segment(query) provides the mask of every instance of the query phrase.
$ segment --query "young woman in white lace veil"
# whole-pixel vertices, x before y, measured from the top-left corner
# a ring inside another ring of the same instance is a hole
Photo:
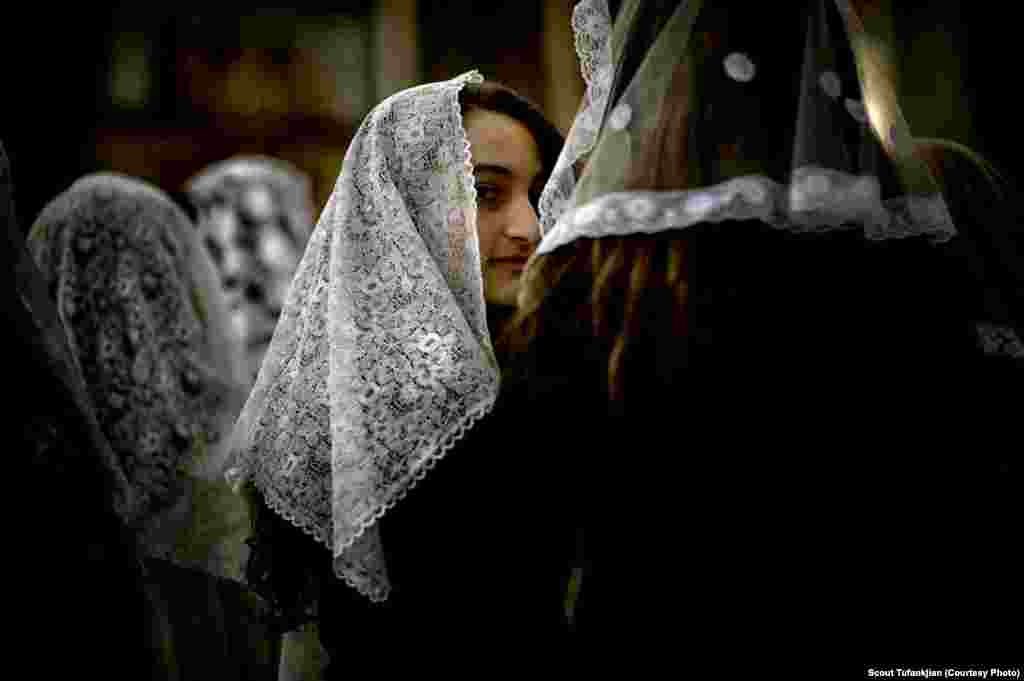
[[[283,518],[295,526],[257,537],[249,575],[281,612],[286,629],[318,614],[321,638],[332,660],[327,674],[349,673],[399,643],[405,652],[435,637],[461,641],[478,634],[478,599],[504,598],[504,584],[480,593],[496,566],[489,563],[493,541],[479,528],[494,526],[496,535],[507,531],[511,504],[500,519],[491,513],[511,479],[497,477],[512,463],[502,441],[510,435],[487,428],[501,380],[488,324],[503,316],[493,312],[477,226],[499,192],[473,180],[483,169],[483,147],[472,152],[463,103],[476,101],[487,84],[474,71],[450,80],[414,87],[387,98],[366,117],[350,145],[337,182],[303,256],[254,389],[236,427],[227,474],[236,487],[255,495],[257,512]],[[531,185],[539,192],[544,178],[525,176],[553,166],[561,136],[534,111],[521,120],[527,140],[533,134],[537,166],[516,181],[514,202],[524,201]],[[514,559],[515,548],[502,541],[507,558]],[[517,255],[523,262],[533,246]]]
[[[587,531],[573,597],[586,658],[606,666],[613,651],[659,670],[666,655],[689,666],[708,660],[798,659],[844,651],[871,657],[1012,650],[998,609],[1001,596],[1019,602],[1019,590],[1002,561],[987,562],[991,583],[960,552],[971,546],[1003,547],[1009,536],[1006,505],[957,487],[962,496],[911,500],[905,489],[978,484],[972,473],[997,470],[996,458],[975,451],[979,438],[994,444],[1012,421],[1006,403],[992,396],[994,385],[1014,379],[1005,355],[993,364],[977,344],[975,292],[951,246],[959,235],[947,201],[900,112],[884,47],[866,26],[878,4],[823,0],[793,3],[582,1],[572,18],[588,91],[558,166],[541,199],[543,240],[526,271],[508,345],[522,380],[504,385],[502,400],[522,400],[560,425],[545,435],[542,451],[561,452],[573,460],[572,506]],[[906,555],[940,549],[946,557],[923,574]],[[985,614],[982,628],[967,614],[975,607]],[[985,477],[997,498],[1004,482]]]
[[[137,526],[147,555],[240,581],[244,533],[248,527],[247,510],[214,471],[243,399],[236,353],[226,329],[226,311],[212,266],[188,217],[164,192],[142,181],[115,174],[101,173],[83,177],[46,206],[34,223],[27,243],[67,332],[67,343],[85,381],[91,405],[135,497]]]
[[[206,167],[186,183],[186,194],[199,215],[197,221],[204,242],[216,266],[231,312],[232,330],[243,350],[245,370],[251,386],[268,346],[289,286],[314,225],[314,208],[310,177],[284,160],[257,156],[237,156]]]

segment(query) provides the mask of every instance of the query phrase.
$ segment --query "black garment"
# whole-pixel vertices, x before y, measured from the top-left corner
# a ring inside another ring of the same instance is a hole
[[[584,512],[583,576],[573,648],[580,670],[626,670],[638,678],[676,664],[695,674],[707,664],[714,679],[757,667],[753,678],[777,677],[784,662],[813,677],[808,664],[819,661],[863,675],[862,665],[1006,664],[1020,651],[1022,591],[1018,568],[1014,498],[1019,476],[999,470],[1018,437],[1011,390],[1020,377],[1012,362],[983,355],[973,341],[962,284],[933,247],[918,240],[880,244],[863,243],[850,233],[816,237],[782,234],[753,223],[696,228],[691,246],[690,338],[638,334],[631,348],[639,378],[627,384],[628,406],[614,411],[603,402],[607,354],[573,308],[576,298],[561,288],[552,294],[545,319],[563,321],[536,338],[526,375],[538,423],[546,424],[539,451],[575,456],[575,477],[567,492]]]
[[[543,426],[549,415],[535,409],[517,378],[506,372],[498,400],[492,412],[472,427],[407,496],[381,519],[381,534],[393,590],[388,602],[388,632],[420,650],[446,654],[433,667],[442,672],[457,654],[470,674],[475,661],[502,659],[508,672],[514,667],[535,670],[543,661],[551,671],[551,655],[562,655],[570,629],[562,606],[572,566],[576,518],[565,491],[570,472],[566,465],[571,459],[544,446],[548,429]],[[488,323],[492,337],[498,338],[514,309],[488,306]]]
[[[469,432],[402,501],[379,521],[392,592],[385,603],[373,603],[333,575],[328,551],[263,505],[256,518],[257,534],[249,566],[250,578],[264,585],[255,587],[278,605],[283,630],[310,619],[305,607],[316,598],[321,642],[331,658],[325,678],[340,678],[360,670],[404,669],[445,672],[464,667],[467,674],[480,659],[503,659],[505,665],[534,666],[565,649],[569,629],[562,607],[573,557],[574,519],[565,506],[563,459],[538,448],[531,423],[544,415],[524,410],[520,400],[507,397]]]
[[[35,659],[39,665],[33,673],[43,678],[74,678],[84,674],[113,679],[175,679],[161,643],[155,606],[146,590],[145,575],[133,538],[114,511],[86,420],[61,381],[49,371],[48,361],[32,352],[42,349],[42,341],[32,336],[33,324],[24,316],[12,313],[8,349],[21,359],[13,372],[20,395],[5,406],[16,436],[10,458],[15,467],[10,476],[14,489],[10,546],[15,547],[14,574],[9,580],[17,595],[11,620],[17,630],[15,648],[22,659]],[[8,312],[19,311],[8,296],[5,302]],[[56,621],[66,636],[56,635],[53,628]]]
[[[149,576],[147,588],[157,607],[165,640],[178,681],[277,681],[279,674],[279,641],[265,619],[266,606],[251,590],[235,581],[211,575],[200,570],[190,569],[165,560],[147,558],[146,565]]]
[[[535,428],[546,416],[523,408],[508,391],[492,413],[473,429],[404,500],[382,519],[381,531],[393,586],[391,603],[410,636],[450,636],[503,654],[521,650],[525,656],[565,637],[568,631],[562,607],[573,550],[574,525],[571,509],[566,508],[564,456],[543,446],[544,431]]]

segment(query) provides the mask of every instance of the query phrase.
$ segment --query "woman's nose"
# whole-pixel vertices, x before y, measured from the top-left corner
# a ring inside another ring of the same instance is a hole
[[[524,198],[517,203],[514,213],[506,226],[505,234],[508,238],[516,240],[524,240],[532,243],[539,240],[539,220],[535,209],[529,200]]]

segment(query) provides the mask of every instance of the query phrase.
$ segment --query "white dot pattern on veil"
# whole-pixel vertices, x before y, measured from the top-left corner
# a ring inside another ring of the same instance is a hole
[[[752,81],[756,75],[757,67],[748,55],[740,52],[733,52],[726,57],[723,62],[725,70],[729,77],[736,81],[744,83]]]

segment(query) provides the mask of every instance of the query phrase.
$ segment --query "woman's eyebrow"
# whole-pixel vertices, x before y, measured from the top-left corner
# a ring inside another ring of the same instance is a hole
[[[510,168],[504,166],[493,164],[482,164],[474,166],[474,172],[481,173],[489,172],[501,175],[510,176],[514,174]]]

